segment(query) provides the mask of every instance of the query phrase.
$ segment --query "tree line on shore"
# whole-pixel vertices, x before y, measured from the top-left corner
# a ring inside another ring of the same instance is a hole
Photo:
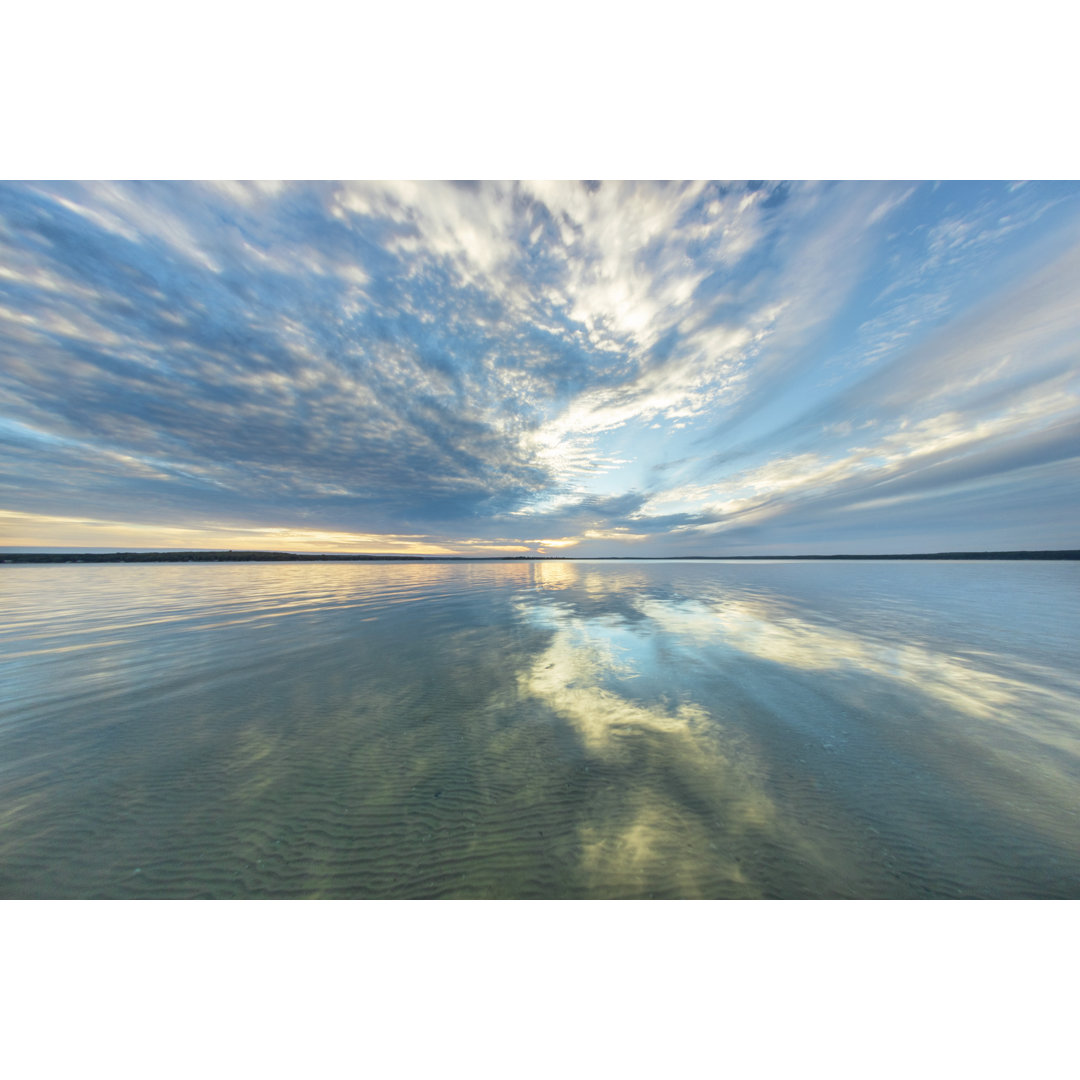
[[[431,556],[400,554],[304,553],[261,551],[208,550],[204,551],[109,552],[62,553],[52,552],[0,552],[1,563],[117,563],[268,562],[350,562],[390,561],[394,562],[497,561],[542,561],[565,560],[567,556],[529,555],[503,556]],[[673,557],[705,561],[716,560],[1080,560],[1080,549],[1065,550],[954,552],[896,554],[778,555],[700,555]],[[614,556],[595,557],[590,558],[611,561],[643,558],[658,562],[671,557]]]

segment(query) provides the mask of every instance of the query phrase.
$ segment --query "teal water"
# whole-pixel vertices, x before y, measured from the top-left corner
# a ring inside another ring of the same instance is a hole
[[[101,565],[15,566],[0,569],[0,897],[383,897],[1080,898],[1080,563],[960,562],[567,562],[540,563]]]

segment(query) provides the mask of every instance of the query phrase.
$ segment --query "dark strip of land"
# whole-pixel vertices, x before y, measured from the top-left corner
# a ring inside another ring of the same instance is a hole
[[[48,553],[11,552],[0,554],[0,563],[44,564],[55,563],[178,563],[211,562],[466,562],[547,561],[574,559],[574,556],[527,555],[486,557],[376,554],[338,554],[212,550],[202,551]],[[628,560],[671,561],[675,559],[741,561],[870,560],[1080,560],[1080,549],[1063,550],[955,552],[889,554],[777,555],[724,555],[661,557],[633,556],[580,557],[594,560],[613,561]]]

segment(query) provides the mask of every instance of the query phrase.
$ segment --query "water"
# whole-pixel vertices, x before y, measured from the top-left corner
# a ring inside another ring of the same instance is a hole
[[[0,897],[567,897],[1080,897],[1080,563],[955,562],[625,563],[557,561],[533,563],[12,566],[0,570]]]

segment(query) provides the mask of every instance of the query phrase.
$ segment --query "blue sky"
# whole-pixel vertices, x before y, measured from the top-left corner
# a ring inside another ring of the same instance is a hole
[[[171,547],[477,554],[649,555],[874,552],[1080,547],[1080,183],[892,183],[0,183],[0,544],[25,547]]]

